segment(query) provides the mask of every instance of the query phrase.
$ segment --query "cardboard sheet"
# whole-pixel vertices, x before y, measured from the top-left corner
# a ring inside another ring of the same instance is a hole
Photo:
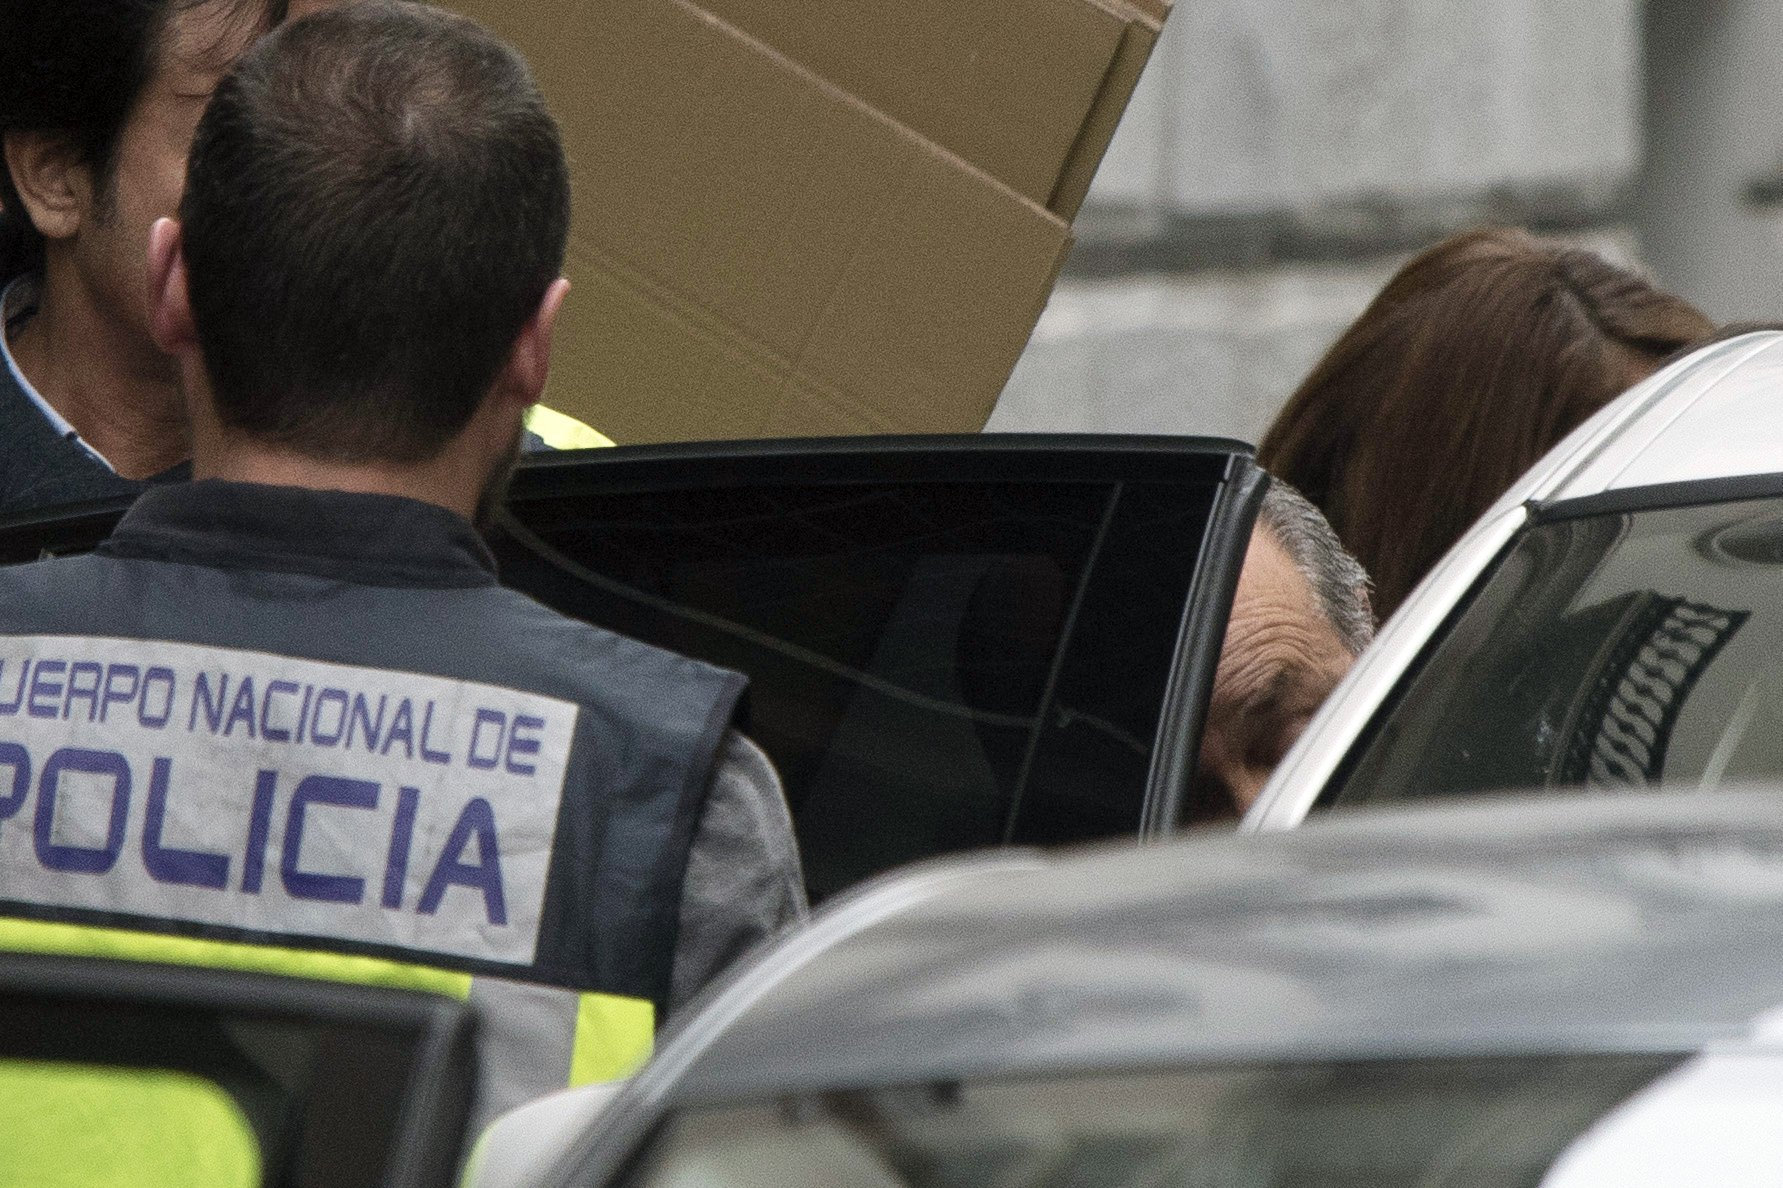
[[[968,432],[982,428],[1039,315],[1070,242],[1070,224],[1153,42],[1169,0],[446,0],[518,46],[528,57],[564,130],[573,173],[575,220],[567,272],[575,285],[559,324],[550,402],[621,442],[855,433]]]
[[[1067,223],[795,64],[682,0],[547,0],[517,12],[503,0],[461,5],[525,48],[564,128],[573,162],[576,221],[568,272],[575,286],[562,317],[550,402],[620,441],[898,431],[971,431],[982,426],[1040,311],[1070,239]]]
[[[1039,204],[1050,201],[1126,35],[1131,16],[1089,0],[738,0],[701,0],[702,6],[955,155],[971,163]]]
[[[1080,208],[1160,34],[1172,0],[1096,0],[1126,21],[1122,40],[1065,164],[1060,171],[1057,185],[1047,201],[1048,207],[1066,218],[1074,218]]]

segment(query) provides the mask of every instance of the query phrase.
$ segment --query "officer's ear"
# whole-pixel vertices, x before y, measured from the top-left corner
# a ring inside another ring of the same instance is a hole
[[[174,218],[160,218],[151,226],[148,249],[149,323],[151,334],[158,348],[168,355],[180,355],[197,348],[197,336],[189,302],[181,226]]]
[[[548,378],[552,341],[557,317],[571,284],[566,278],[559,277],[548,288],[534,314],[522,328],[497,379],[496,390],[527,407],[541,399]]]
[[[78,231],[94,194],[92,172],[81,160],[76,148],[68,139],[52,133],[16,130],[7,131],[0,139],[6,165],[24,207],[23,214],[46,240],[68,239]]]

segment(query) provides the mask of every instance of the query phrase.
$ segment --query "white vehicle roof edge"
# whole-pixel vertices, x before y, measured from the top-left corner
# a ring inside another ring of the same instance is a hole
[[[1638,475],[1643,460],[1662,442],[1668,455],[1678,447],[1679,429],[1704,402],[1722,405],[1750,387],[1751,365],[1759,356],[1774,352],[1783,341],[1783,332],[1756,331],[1707,348],[1672,366],[1681,373],[1664,400],[1657,400],[1624,428],[1598,455],[1576,468],[1563,485],[1547,497],[1557,500],[1587,496],[1610,490],[1647,485]],[[1750,473],[1745,468],[1727,469],[1724,456],[1717,454],[1714,461],[1700,468],[1688,467],[1672,479],[1687,481],[1727,477],[1730,473]]]
[[[1419,585],[1329,697],[1279,765],[1239,827],[1247,832],[1291,829],[1301,823],[1368,722],[1451,611],[1528,520],[1527,508],[1518,503],[1478,522]]]
[[[580,1174],[592,1170],[588,1161],[634,1147],[661,1112],[685,1073],[737,1019],[791,976],[826,951],[874,925],[988,873],[1044,868],[1046,859],[1032,850],[1007,850],[941,859],[887,874],[842,897],[726,976],[720,987],[685,1010],[687,1020],[594,1118],[600,1125],[588,1127],[559,1149],[548,1173],[539,1177],[537,1184],[555,1186],[581,1182]]]
[[[1626,454],[1625,460],[1611,463],[1618,474],[1651,444],[1654,436],[1718,386],[1723,379],[1753,356],[1783,338],[1778,332],[1756,331],[1705,347],[1669,364],[1598,411],[1552,449],[1495,503],[1482,520],[1511,506],[1599,493],[1594,490],[1567,490],[1582,475],[1602,461]],[[1640,441],[1630,441],[1630,434],[1650,425],[1660,426],[1651,433],[1639,432]],[[1675,401],[1675,407],[1657,412],[1667,401]]]
[[[1775,1052],[1712,1051],[1690,1059],[1601,1118],[1562,1152],[1541,1181],[1541,1188],[1579,1188],[1613,1184],[1623,1188],[1666,1188],[1683,1183],[1711,1182],[1733,1188],[1774,1184],[1783,1158],[1783,1133],[1774,1123],[1783,1098],[1777,1086],[1783,1063]]]
[[[1620,481],[1645,453],[1696,406],[1717,393],[1728,378],[1739,373],[1753,358],[1783,343],[1783,332],[1757,331],[1711,345],[1676,361],[1607,406],[1609,430],[1562,459],[1554,469],[1541,475],[1545,482],[1522,495],[1524,500],[1543,502],[1590,496],[1626,485]],[[1702,478],[1721,477],[1707,472]],[[1558,448],[1549,457],[1561,454]]]

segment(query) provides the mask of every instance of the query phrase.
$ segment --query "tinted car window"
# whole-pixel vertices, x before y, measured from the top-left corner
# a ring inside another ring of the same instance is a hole
[[[1512,788],[1609,789],[1671,784],[1710,785],[1783,775],[1783,500],[1765,499],[1692,507],[1552,517],[1525,531],[1394,700],[1328,799],[1351,804]]]
[[[749,674],[748,727],[782,772],[815,898],[914,858],[1013,841],[1036,843],[1135,834],[1189,590],[1215,486],[1100,482],[866,482],[829,485],[741,486],[580,495],[517,501],[517,523],[497,545],[505,580],[568,614]]]
[[[844,1188],[1198,1188],[1239,1184],[1251,1188],[1534,1185],[1579,1136],[1626,1099],[1677,1065],[1677,1057],[1552,1055],[1514,1058],[1381,1061],[1235,1066],[1181,1072],[1004,1083],[953,1084],[848,1094],[692,1114],[671,1125],[651,1156],[626,1183],[634,1188],[680,1188],[716,1184],[747,1188],[819,1183]]]

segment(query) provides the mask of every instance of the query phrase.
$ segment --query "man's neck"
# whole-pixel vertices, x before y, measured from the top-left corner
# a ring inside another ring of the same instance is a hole
[[[32,386],[121,477],[140,479],[158,474],[190,457],[190,440],[175,372],[169,361],[138,341],[129,329],[118,325],[67,283],[57,285],[53,267],[38,296],[36,313],[18,326],[8,339],[15,363]]]
[[[468,520],[475,518],[477,483],[467,480],[457,469],[438,460],[411,466],[382,463],[353,463],[331,462],[273,451],[231,435],[214,446],[203,444],[194,460],[193,479],[222,479],[239,482],[369,494],[400,496],[430,503],[454,512]]]

